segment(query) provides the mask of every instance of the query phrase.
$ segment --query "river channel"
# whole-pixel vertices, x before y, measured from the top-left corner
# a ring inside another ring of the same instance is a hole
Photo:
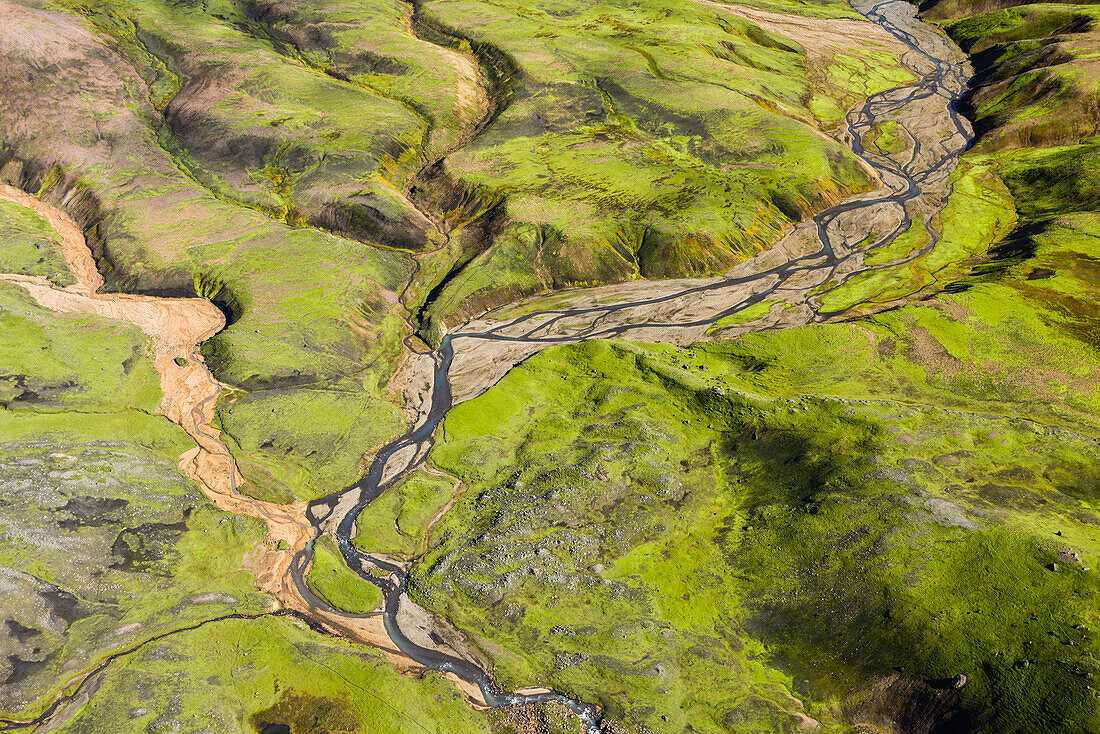
[[[853,197],[796,226],[774,248],[718,278],[622,284],[577,291],[572,302],[562,307],[560,293],[552,303],[557,307],[541,309],[539,297],[489,314],[447,334],[436,351],[420,356],[421,389],[418,394],[418,418],[410,430],[378,451],[366,475],[344,490],[311,503],[306,514],[318,533],[333,535],[349,568],[383,591],[385,629],[396,648],[425,668],[452,674],[477,687],[490,707],[557,700],[578,715],[590,734],[600,731],[600,713],[594,706],[554,692],[512,693],[501,690],[484,667],[444,644],[430,647],[414,642],[399,610],[405,605],[414,606],[406,594],[407,568],[360,551],[352,543],[356,518],[386,489],[425,463],[437,427],[454,404],[478,396],[523,359],[549,346],[591,339],[619,338],[686,345],[703,340],[722,318],[771,298],[791,303],[782,320],[763,318],[742,327],[740,332],[798,326],[844,315],[821,308],[823,297],[852,278],[873,270],[895,267],[928,255],[939,241],[932,222],[942,210],[951,191],[950,178],[972,138],[971,126],[956,110],[972,74],[965,55],[938,30],[916,18],[914,6],[901,0],[874,3],[857,0],[852,6],[907,48],[901,59],[917,81],[872,96],[846,116],[844,142],[877,173],[882,185],[877,191]],[[930,240],[919,249],[891,261],[868,266],[865,256],[889,245],[913,225],[927,227]],[[864,144],[875,123],[896,122],[905,150],[885,154]],[[296,557],[290,571],[302,597],[336,614],[309,590],[304,578],[312,553],[312,543]]]

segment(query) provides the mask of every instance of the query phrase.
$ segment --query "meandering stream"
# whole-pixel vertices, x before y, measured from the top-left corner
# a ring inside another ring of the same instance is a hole
[[[518,362],[548,346],[604,337],[689,344],[702,340],[721,318],[768,299],[781,298],[800,307],[784,324],[766,320],[746,326],[744,331],[794,326],[837,316],[843,312],[821,310],[822,297],[861,273],[902,264],[927,255],[939,241],[931,225],[950,195],[950,178],[972,137],[970,125],[956,110],[972,72],[964,54],[939,31],[917,20],[912,6],[903,0],[853,4],[860,12],[894,36],[908,49],[902,60],[918,80],[873,96],[846,117],[849,147],[878,173],[883,185],[877,192],[856,196],[799,225],[764,256],[719,278],[623,284],[578,292],[576,305],[540,311],[537,297],[523,304],[525,313],[512,318],[492,313],[445,336],[436,352],[421,357],[423,372],[430,374],[413,428],[378,451],[366,475],[344,491],[311,503],[307,515],[318,531],[333,534],[349,567],[383,591],[385,630],[400,651],[424,667],[450,673],[477,687],[490,707],[557,700],[578,715],[591,734],[601,729],[597,708],[556,693],[516,694],[499,690],[486,670],[443,643],[431,648],[415,643],[403,627],[399,608],[413,603],[406,596],[407,571],[400,566],[356,549],[351,542],[357,516],[383,491],[424,463],[437,428],[453,404],[479,395]],[[868,253],[886,247],[916,222],[929,229],[930,242],[901,258],[870,266],[863,260]],[[864,139],[877,122],[894,121],[907,142],[902,153],[890,155],[865,147]],[[310,592],[303,578],[313,546],[302,551],[291,568],[300,594],[320,606],[327,606]],[[787,257],[768,267],[776,253]]]

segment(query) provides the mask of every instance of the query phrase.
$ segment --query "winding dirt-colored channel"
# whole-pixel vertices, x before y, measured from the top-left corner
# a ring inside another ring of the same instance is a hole
[[[405,656],[390,642],[379,616],[355,618],[318,608],[300,594],[290,571],[295,558],[312,540],[316,531],[306,516],[307,503],[300,500],[284,505],[258,500],[238,491],[243,479],[229,450],[213,425],[215,406],[224,386],[214,378],[198,351],[198,345],[225,327],[224,315],[208,300],[197,298],[165,298],[139,295],[98,293],[104,284],[80,227],[62,211],[13,186],[0,183],[0,199],[29,208],[47,220],[60,236],[60,251],[77,282],[61,289],[42,276],[0,274],[0,280],[24,288],[41,306],[57,312],[92,314],[137,325],[150,341],[164,397],[157,411],[184,429],[197,445],[180,456],[180,471],[198,483],[210,500],[221,510],[258,518],[267,523],[271,544],[253,551],[245,559],[245,567],[254,574],[258,588],[275,596],[284,610],[296,612],[306,620],[335,634],[381,649],[403,671],[423,669]],[[88,676],[87,670],[70,681],[67,690]],[[55,703],[50,710],[55,715],[63,707]],[[30,722],[8,722],[7,728]]]
[[[209,301],[197,298],[164,298],[138,295],[98,293],[103,283],[81,229],[63,212],[10,185],[0,184],[0,199],[28,207],[46,219],[61,237],[61,252],[77,283],[61,289],[40,276],[0,275],[0,279],[24,288],[40,305],[58,312],[88,313],[133,323],[149,338],[164,397],[157,411],[182,427],[197,445],[180,457],[180,469],[200,484],[212,501],[223,510],[266,519],[273,540],[301,548],[313,531],[305,516],[306,503],[300,501],[286,506],[256,500],[237,491],[241,478],[231,454],[212,425],[216,402],[223,388],[206,367],[203,359],[197,352],[197,345],[225,327],[223,314]]]

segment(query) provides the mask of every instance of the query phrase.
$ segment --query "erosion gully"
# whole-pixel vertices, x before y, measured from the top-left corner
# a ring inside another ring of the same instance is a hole
[[[347,566],[384,593],[384,626],[396,648],[425,668],[449,673],[479,688],[487,706],[498,707],[555,701],[577,714],[590,734],[601,731],[600,712],[594,706],[555,692],[513,693],[498,688],[488,671],[444,645],[429,648],[413,641],[402,625],[399,608],[412,604],[407,595],[408,572],[404,566],[359,550],[351,543],[357,517],[377,496],[424,463],[435,431],[455,401],[451,371],[457,355],[482,349],[490,342],[511,342],[522,346],[499,354],[506,368],[547,346],[589,339],[641,335],[644,340],[681,342],[684,330],[697,335],[699,327],[712,327],[720,318],[777,295],[800,297],[807,306],[806,324],[842,314],[820,310],[821,297],[858,274],[922,258],[935,247],[937,236],[930,224],[947,202],[950,176],[972,138],[971,127],[955,108],[966,89],[971,72],[963,54],[940,32],[916,19],[913,7],[902,0],[875,3],[854,2],[854,7],[906,46],[903,62],[917,77],[917,82],[876,94],[846,116],[848,146],[877,172],[884,186],[873,194],[854,197],[817,215],[808,223],[817,248],[773,267],[758,272],[703,281],[684,281],[684,286],[656,296],[600,305],[531,312],[508,321],[477,321],[444,337],[438,349],[421,359],[431,360],[431,390],[412,429],[378,451],[366,475],[345,490],[312,503],[306,513],[320,535],[324,532],[334,535]],[[926,246],[899,259],[873,266],[863,264],[865,254],[888,245],[917,222],[927,227],[932,238]],[[895,120],[908,142],[902,155],[889,156],[864,148],[863,138],[877,121]],[[721,306],[697,319],[666,320],[649,318],[666,304],[683,303],[718,295]],[[334,612],[310,591],[303,578],[312,554],[312,543],[296,557],[291,572],[301,595],[318,606]],[[836,285],[810,293],[813,287],[786,285],[812,271],[817,285],[834,281]],[[745,297],[746,284],[769,283]],[[874,232],[886,222],[891,225],[884,234]]]

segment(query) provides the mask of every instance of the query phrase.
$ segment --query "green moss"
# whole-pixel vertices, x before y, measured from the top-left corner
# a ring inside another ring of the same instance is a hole
[[[470,485],[439,527],[438,543],[413,569],[415,598],[492,644],[498,677],[510,685],[544,683],[599,704],[626,727],[671,725],[715,732],[741,727],[784,731],[804,712],[830,730],[869,717],[901,718],[909,707],[938,708],[937,721],[979,732],[1045,726],[1052,715],[1079,730],[1100,713],[1088,679],[1094,668],[1097,582],[1089,571],[1100,559],[1094,528],[1100,499],[1096,374],[1100,352],[1095,336],[1095,214],[1078,213],[1029,232],[1027,255],[994,262],[954,281],[953,293],[855,321],[748,335],[733,343],[681,348],[601,342],[549,349],[523,363],[482,396],[450,411],[431,459]],[[1015,219],[1009,194],[990,172],[1003,161],[975,157],[961,168],[944,222],[942,261],[960,261],[978,233],[1001,231]],[[956,699],[938,691],[960,672],[969,680]]]
[[[258,487],[311,500],[341,489],[362,473],[364,458],[402,427],[401,415],[392,404],[376,398],[365,397],[353,390],[273,389],[252,392],[225,400],[218,411],[220,422],[245,477]]]
[[[426,548],[430,539],[428,535],[429,523],[439,510],[450,501],[455,491],[454,483],[448,479],[422,470],[411,475],[399,485],[388,489],[358,516],[356,524],[357,531],[353,542],[356,547],[366,551],[415,556]]]
[[[641,275],[652,278],[704,275],[723,271],[776,241],[787,225],[848,192],[865,189],[871,183],[847,150],[821,136],[816,128],[827,105],[832,120],[865,95],[894,86],[910,77],[893,57],[879,49],[837,50],[831,72],[819,79],[798,44],[734,14],[692,3],[675,2],[660,12],[615,2],[578,10],[549,0],[532,6],[494,5],[449,1],[426,3],[426,12],[467,36],[491,44],[514,59],[521,71],[510,104],[476,140],[445,160],[447,173],[479,191],[495,191],[504,198],[509,219],[555,236],[530,237],[514,226],[495,239],[488,252],[464,261],[460,272],[430,305],[432,324],[457,322],[515,298],[551,288],[627,280]],[[836,3],[817,6],[768,6],[781,12],[850,15]]]
[[[770,313],[774,304],[781,302],[774,299],[767,299],[722,318],[715,322],[715,326],[719,327],[746,323],[760,318]]]
[[[106,410],[113,412],[132,410],[153,413],[162,399],[158,374],[147,356],[144,337],[136,327],[95,316],[76,314],[58,314],[41,307],[19,286],[0,282],[0,328],[7,337],[0,342],[0,360],[5,366],[5,375],[0,378],[0,400],[8,411],[50,412],[62,410]]]
[[[952,177],[952,192],[945,209],[932,221],[932,226],[940,233],[935,246],[925,254],[897,265],[859,274],[821,296],[821,307],[824,312],[835,313],[864,304],[884,303],[897,300],[949,279],[967,259],[988,249],[1008,234],[1016,224],[1017,218],[1012,196],[996,173],[995,165],[985,159],[976,157],[961,163]],[[915,225],[883,252],[877,252],[868,259],[872,264],[901,257],[920,245],[923,227]]]
[[[313,563],[307,578],[311,590],[333,608],[356,614],[364,614],[376,610],[383,598],[380,590],[351,571],[343,560],[334,541],[326,535],[314,543]]]
[[[865,145],[876,150],[883,155],[889,155],[904,151],[908,144],[898,133],[897,121],[890,120],[885,122],[876,122],[864,137]]]
[[[78,732],[109,727],[124,731],[174,725],[248,734],[273,724],[287,726],[293,734],[335,734],[362,730],[384,734],[413,731],[427,727],[442,734],[489,731],[484,718],[467,707],[454,686],[433,672],[416,679],[401,676],[377,652],[317,635],[288,620],[268,617],[252,620],[227,620],[164,639],[112,665],[98,694],[59,731]]]
[[[142,332],[127,324],[79,314],[57,314],[37,306],[20,288],[5,284],[0,289],[2,328],[11,338],[0,343],[9,370],[0,418],[0,482],[5,500],[0,541],[0,570],[12,588],[0,604],[2,615],[27,629],[29,638],[10,637],[6,677],[13,696],[3,704],[5,715],[20,718],[39,713],[68,679],[107,656],[146,638],[222,614],[258,612],[267,605],[242,567],[243,556],[264,540],[264,527],[259,521],[225,514],[209,506],[196,486],[178,472],[179,455],[195,445],[180,428],[154,413],[163,398]],[[15,675],[15,659],[27,663]]]
[[[75,282],[59,251],[60,238],[50,224],[35,212],[20,205],[0,200],[0,272],[49,277],[57,285],[66,286]]]

